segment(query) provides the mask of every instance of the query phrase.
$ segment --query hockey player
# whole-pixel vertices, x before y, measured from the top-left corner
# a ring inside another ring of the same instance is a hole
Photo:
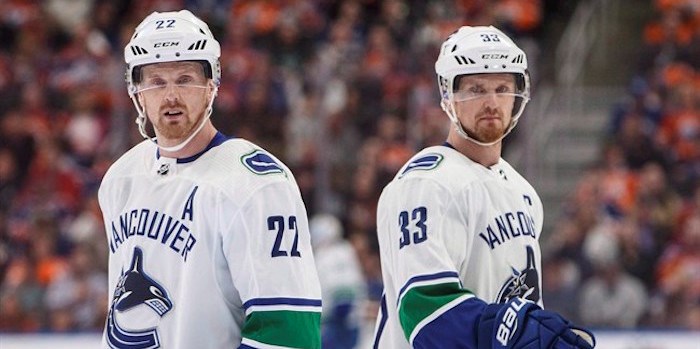
[[[206,24],[187,10],[176,12],[152,13],[139,24],[125,49],[126,79],[129,94],[136,108],[139,131],[147,139],[131,149],[112,165],[103,179],[98,195],[107,234],[109,251],[109,289],[111,293],[102,348],[320,348],[321,294],[310,243],[307,215],[297,184],[289,169],[271,154],[244,139],[228,139],[213,126],[210,117],[221,74],[219,63],[220,47]]]
[[[374,348],[593,348],[594,341],[590,332],[578,329],[558,314],[542,309],[540,251],[538,243],[543,223],[542,204],[534,188],[501,157],[501,140],[515,127],[529,98],[529,80],[525,54],[504,33],[493,27],[465,27],[451,35],[443,44],[435,66],[442,106],[452,123],[446,142],[442,145],[429,147],[421,151],[406,163],[382,192],[377,208],[377,226],[385,293],[382,301],[375,332]]]
[[[343,229],[339,220],[332,214],[324,213],[313,216],[310,220],[310,227],[311,241],[322,291],[323,311],[321,322],[323,348],[346,349],[356,348],[361,334],[363,312],[367,302],[367,289],[358,257],[351,243],[343,238]]]

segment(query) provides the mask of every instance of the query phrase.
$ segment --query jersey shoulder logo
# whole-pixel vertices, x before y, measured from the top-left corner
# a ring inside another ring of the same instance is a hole
[[[157,282],[145,273],[143,267],[143,252],[137,247],[134,252],[129,270],[123,272],[116,285],[111,305],[108,314],[106,332],[107,341],[112,348],[127,348],[154,349],[160,347],[160,341],[156,327],[140,330],[126,330],[117,323],[116,316],[117,312],[124,312],[141,305],[145,305],[149,307],[161,317],[171,310],[173,305],[166,290]]]
[[[401,173],[399,177],[400,178],[410,172],[418,170],[424,170],[422,171],[432,170],[438,167],[441,162],[444,158],[444,156],[440,154],[436,153],[430,153],[417,158],[408,163],[405,168]]]
[[[286,176],[286,173],[281,165],[267,153],[265,151],[258,149],[241,157],[241,161],[245,167],[255,174],[262,175],[281,173]]]
[[[520,271],[512,267],[512,276],[503,284],[495,302],[498,303],[505,303],[512,298],[517,297],[527,299],[536,303],[538,303],[541,297],[539,282],[539,274],[536,268],[534,253],[532,246],[528,246],[526,251],[527,255],[527,264],[526,268]]]

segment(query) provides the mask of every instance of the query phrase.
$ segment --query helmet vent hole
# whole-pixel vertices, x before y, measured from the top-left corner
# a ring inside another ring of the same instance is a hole
[[[455,52],[457,48],[457,45],[454,45],[452,48],[451,52]]]

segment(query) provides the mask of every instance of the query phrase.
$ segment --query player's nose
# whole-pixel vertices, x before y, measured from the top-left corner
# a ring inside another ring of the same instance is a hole
[[[178,100],[179,98],[179,89],[173,84],[168,84],[165,88],[164,95],[164,99],[168,102],[174,102]]]
[[[489,93],[483,97],[483,105],[489,107],[493,107],[491,108],[498,106],[498,102],[497,95],[494,93]]]

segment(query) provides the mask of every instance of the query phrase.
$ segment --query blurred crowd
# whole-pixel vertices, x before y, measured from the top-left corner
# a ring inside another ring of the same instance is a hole
[[[133,124],[135,113],[126,93],[122,49],[139,21],[151,12],[187,8],[207,21],[222,46],[222,80],[212,119],[225,135],[250,139],[282,158],[295,174],[311,218],[323,214],[324,226],[342,247],[337,247],[360,272],[359,285],[346,285],[331,277],[340,306],[333,313],[343,320],[358,319],[359,342],[367,336],[376,313],[382,288],[375,229],[375,206],[382,188],[417,149],[444,142],[449,123],[439,106],[433,66],[441,42],[460,25],[496,25],[524,45],[535,71],[539,41],[548,16],[559,16],[578,1],[516,0],[343,0],[124,0],[3,0],[0,11],[0,331],[22,332],[101,331],[107,308],[106,240],[95,193],[110,163],[141,138]],[[654,326],[700,329],[700,146],[698,24],[700,10],[693,1],[658,0],[658,13],[645,32],[649,59],[632,82],[630,96],[613,113],[608,141],[599,165],[586,172],[554,231],[545,233],[544,286],[546,305],[586,324],[603,327]],[[343,308],[350,298],[360,303],[360,311]],[[321,250],[331,242],[314,245]]]
[[[642,34],[644,45],[637,73],[631,80],[626,98],[613,106],[607,135],[599,161],[586,172],[569,198],[564,216],[560,217],[546,244],[544,272],[544,298],[547,305],[582,323],[600,328],[667,327],[700,330],[700,2],[691,0],[656,0],[654,16],[648,21]]]

